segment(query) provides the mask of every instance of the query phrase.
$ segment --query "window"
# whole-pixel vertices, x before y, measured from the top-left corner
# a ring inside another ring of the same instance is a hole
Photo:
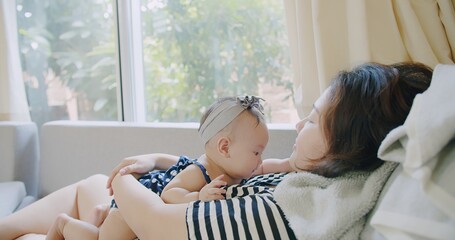
[[[285,123],[295,122],[298,118],[292,102],[292,86],[287,34],[284,23],[284,11],[281,1],[267,0],[244,1],[240,0],[178,0],[174,1],[156,0],[98,0],[66,1],[46,0],[38,2],[30,0],[17,0],[18,22],[22,63],[32,117],[38,123],[60,119],[85,120],[111,120],[185,122],[198,122],[202,111],[218,97],[249,94],[264,97],[268,122]]]
[[[39,124],[52,120],[68,119],[101,120],[116,120],[118,115],[117,80],[116,70],[118,53],[116,46],[116,30],[114,5],[113,1],[100,0],[96,1],[59,1],[49,0],[45,1],[17,0],[17,11],[20,52],[24,78],[32,119]]]

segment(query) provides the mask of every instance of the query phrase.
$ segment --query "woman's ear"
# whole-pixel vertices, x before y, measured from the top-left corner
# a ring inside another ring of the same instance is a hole
[[[220,139],[219,137],[217,148],[219,153],[225,157],[227,157],[226,158],[230,156],[229,153],[229,151],[230,139],[226,137],[221,137]]]

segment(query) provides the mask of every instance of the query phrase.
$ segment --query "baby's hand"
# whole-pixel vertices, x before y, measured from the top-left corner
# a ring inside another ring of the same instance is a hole
[[[221,187],[227,186],[227,182],[223,181],[222,179],[225,175],[221,175],[216,178],[212,180],[209,184],[205,185],[199,192],[199,200],[206,201],[219,200],[224,199],[223,193],[224,195],[227,191]]]

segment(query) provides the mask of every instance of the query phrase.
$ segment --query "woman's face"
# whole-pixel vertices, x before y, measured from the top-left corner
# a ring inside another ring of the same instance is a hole
[[[296,128],[298,135],[295,141],[293,152],[290,158],[290,164],[294,170],[299,171],[305,168],[311,159],[319,159],[323,157],[326,152],[327,147],[324,135],[320,123],[321,117],[320,113],[324,111],[327,105],[327,100],[328,90],[326,90],[317,100],[314,104],[312,110],[308,116],[296,124]]]

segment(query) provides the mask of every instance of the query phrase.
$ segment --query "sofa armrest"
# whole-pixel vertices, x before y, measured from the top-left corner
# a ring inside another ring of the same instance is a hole
[[[22,122],[0,121],[0,162],[1,166],[0,171],[0,182],[20,181],[25,184],[26,193],[36,197],[38,192],[38,175],[39,153],[38,133],[36,124],[32,122]]]
[[[26,195],[25,187],[23,183],[24,182],[17,181],[13,181],[11,182],[0,182],[0,218],[2,218],[10,214],[16,210]]]

